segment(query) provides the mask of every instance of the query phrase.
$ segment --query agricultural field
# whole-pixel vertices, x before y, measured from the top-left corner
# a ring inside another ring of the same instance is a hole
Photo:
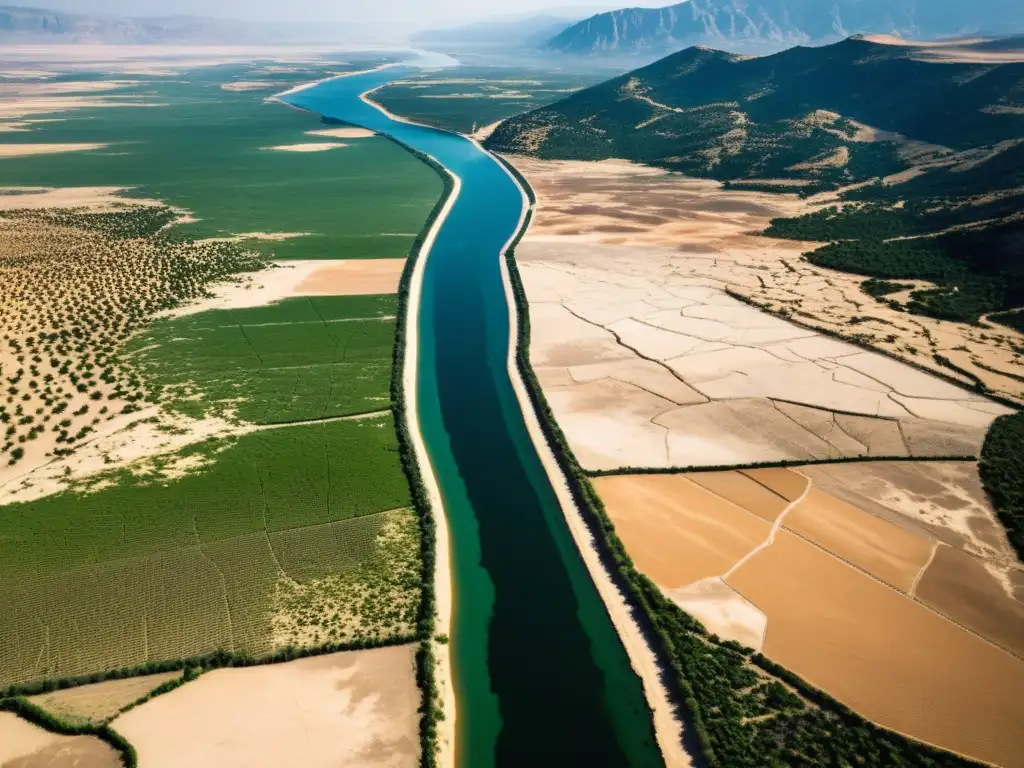
[[[602,73],[475,65],[407,77],[373,92],[372,99],[391,112],[414,121],[452,131],[469,134],[493,129],[493,124],[512,116],[555,102],[569,94],[603,80]]]
[[[399,279],[405,259],[443,187],[435,172],[390,141],[364,131],[321,124],[315,116],[265,99],[294,85],[376,62],[311,62],[136,66],[119,74],[52,74],[41,83],[4,82],[11,99],[0,111],[0,297],[3,446],[0,488],[0,687],[100,674],[223,651],[251,661],[273,654],[405,641],[415,635],[422,584],[420,526],[399,457],[390,393]],[[28,702],[69,723],[102,724],[162,681],[132,678],[39,695]],[[415,686],[410,662],[395,684]]]
[[[1024,608],[1011,587],[1022,571],[1004,546],[983,559],[935,534],[938,528],[952,534],[961,518],[951,499],[974,491],[967,473],[945,473],[944,497],[933,497],[948,508],[945,524],[921,509],[929,475],[885,471],[888,464],[877,465],[888,484],[884,493],[874,492],[879,506],[888,504],[887,515],[846,502],[818,486],[815,478],[825,473],[826,485],[852,498],[869,493],[875,471],[870,463],[816,467],[598,477],[594,482],[608,513],[638,569],[654,580],[669,599],[721,638],[753,648],[872,721],[931,744],[998,765],[1019,766],[1022,743],[1012,735],[1023,714],[1014,692],[1024,680]],[[902,498],[921,498],[919,505],[894,503],[901,495],[893,489],[902,489]]]
[[[82,145],[80,151],[0,157],[0,188],[106,186],[129,188],[132,197],[159,199],[188,215],[173,231],[176,236],[193,238],[232,237],[248,234],[274,235],[276,240],[249,239],[248,246],[281,259],[404,258],[442,188],[437,174],[389,140],[373,135],[342,139],[310,133],[331,129],[315,115],[264,100],[290,87],[362,65],[334,65],[327,61],[316,66],[274,67],[267,64],[233,64],[189,70],[162,77],[133,75],[100,82],[109,89],[97,91],[96,76],[62,76],[59,81],[61,97],[27,97],[39,92],[39,82],[28,83],[0,116],[0,120],[21,121],[19,129],[2,133],[1,146],[26,149],[37,145]],[[325,151],[287,151],[321,144]]]
[[[149,383],[162,390],[169,408],[197,419],[210,415],[227,416],[249,423],[268,424],[307,421],[383,410],[390,407],[389,389],[397,303],[394,295],[292,298],[266,307],[211,311],[158,322],[130,342],[126,355]]]

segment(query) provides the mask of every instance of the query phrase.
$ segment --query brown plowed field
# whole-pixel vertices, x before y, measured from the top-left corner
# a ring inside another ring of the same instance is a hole
[[[863,511],[815,488],[811,488],[806,498],[785,517],[784,526],[891,585],[905,592],[909,591],[915,579],[929,559],[933,545],[931,541]]]
[[[746,475],[790,502],[794,501],[802,495],[808,484],[808,480],[800,474],[792,470],[784,468],[763,468],[765,469],[742,470],[742,474]]]
[[[788,500],[739,471],[725,471],[723,472],[689,473],[685,476],[699,485],[768,521],[773,522],[788,504]]]
[[[1007,595],[1002,587],[977,559],[957,549],[941,545],[917,587],[916,596],[922,601],[962,624],[1019,655],[1024,656],[1024,605]],[[1024,720],[1018,726],[1024,731]]]
[[[766,613],[769,621],[764,653],[875,722],[922,740],[985,761],[1012,768],[1024,767],[1024,663],[787,531],[779,531],[774,543],[750,559],[729,579],[729,583]]]
[[[681,587],[703,578],[721,575],[766,538],[770,527],[765,521],[694,483],[682,475],[630,475],[596,478],[595,485],[616,528],[638,568],[665,589]]]

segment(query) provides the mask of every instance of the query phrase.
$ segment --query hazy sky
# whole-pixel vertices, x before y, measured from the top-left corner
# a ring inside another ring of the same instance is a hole
[[[611,0],[514,0],[513,4],[505,0],[32,0],[21,0],[18,4],[75,12],[135,16],[184,14],[226,17],[261,21],[291,19],[301,21],[328,20],[332,21],[391,22],[416,25],[474,20],[489,16],[513,13],[521,16],[533,11],[555,8],[569,16],[576,7],[581,17],[599,11],[623,6]],[[629,0],[625,5],[655,7],[671,4],[673,0]]]

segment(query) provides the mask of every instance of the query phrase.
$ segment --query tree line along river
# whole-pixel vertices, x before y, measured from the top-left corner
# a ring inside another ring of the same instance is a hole
[[[503,766],[588,766],[594,768],[663,766],[642,687],[578,551],[527,428],[507,370],[509,346],[514,340],[500,264],[504,249],[521,224],[524,202],[519,186],[494,157],[463,136],[395,120],[360,99],[361,94],[410,73],[405,65],[333,79],[283,97],[290,104],[386,135],[433,158],[461,179],[461,189],[436,237],[425,266],[418,322],[417,407],[422,434],[441,492],[450,538],[454,589],[451,634],[452,671],[457,702],[456,760],[460,768]]]

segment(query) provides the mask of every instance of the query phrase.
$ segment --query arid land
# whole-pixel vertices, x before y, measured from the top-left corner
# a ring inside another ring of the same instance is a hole
[[[820,201],[733,189],[619,161],[584,163],[510,157],[539,197],[531,228],[516,252],[532,315],[530,359],[560,426],[585,469],[678,468],[689,472],[598,477],[594,483],[635,564],[675,602],[718,635],[759,650],[873,721],[917,739],[993,764],[1022,766],[1018,724],[1024,717],[1014,694],[1024,678],[1024,573],[980,485],[975,460],[991,420],[1013,410],[932,373],[931,354],[966,347],[961,359],[996,361],[1019,335],[891,312],[892,321],[859,323],[860,346],[825,335],[816,328],[850,334],[849,318],[886,309],[859,290],[862,278],[815,268],[800,259],[814,245],[759,236],[773,217],[799,215]],[[766,293],[800,302],[799,325],[737,299]],[[708,472],[699,468],[856,458],[856,463]],[[1002,364],[1020,367],[1012,354]],[[1000,392],[1016,398],[1018,386]]]

